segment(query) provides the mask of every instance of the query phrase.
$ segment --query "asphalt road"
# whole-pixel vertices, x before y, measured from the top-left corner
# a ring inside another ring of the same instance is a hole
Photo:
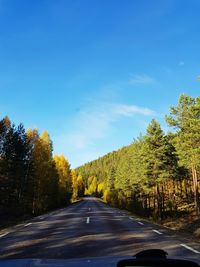
[[[33,219],[28,222],[3,230],[0,234],[0,259],[17,258],[66,258],[64,259],[91,257],[110,256],[130,256],[144,249],[157,248],[166,250],[170,256],[183,257],[200,261],[200,243],[194,240],[175,234],[171,231],[140,219],[120,210],[111,208],[107,205],[96,199],[92,198],[88,198],[84,200],[65,208]]]

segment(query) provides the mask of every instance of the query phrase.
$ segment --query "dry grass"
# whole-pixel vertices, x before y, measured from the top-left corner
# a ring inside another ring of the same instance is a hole
[[[200,217],[196,215],[194,211],[177,218],[173,218],[167,219],[162,222],[163,225],[172,229],[175,230],[192,234],[197,237],[200,237]]]
[[[194,233],[194,234],[196,237],[200,237],[200,228],[197,228]]]

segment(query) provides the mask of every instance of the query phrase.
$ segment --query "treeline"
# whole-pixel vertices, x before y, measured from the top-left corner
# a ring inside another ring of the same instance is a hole
[[[93,194],[103,198],[107,202],[114,206],[128,209],[142,215],[149,216],[156,218],[162,218],[174,215],[182,211],[189,211],[194,210],[199,214],[200,209],[199,192],[200,180],[199,182],[200,168],[200,97],[194,98],[184,94],[180,96],[177,106],[171,107],[170,112],[166,119],[167,124],[174,129],[166,135],[157,121],[153,119],[147,128],[146,133],[135,140],[132,144],[121,149],[108,154],[98,159],[88,163],[76,169],[77,174],[82,175],[85,185],[87,194]]]
[[[9,118],[5,117],[0,122],[0,218],[12,216],[22,216],[26,214],[33,215],[37,215],[56,208],[69,204],[72,198],[76,198],[77,193],[81,194],[81,190],[77,189],[81,183],[80,177],[76,177],[75,173],[70,168],[69,162],[65,158],[63,155],[59,156],[52,154],[53,149],[53,145],[48,133],[45,131],[40,135],[36,129],[31,129],[25,130],[23,125],[16,126],[12,124]],[[79,185],[77,185],[77,180],[78,179]]]

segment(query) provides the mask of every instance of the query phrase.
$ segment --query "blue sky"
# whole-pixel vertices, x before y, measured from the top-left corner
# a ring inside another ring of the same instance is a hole
[[[0,111],[1,117],[8,115],[15,124],[23,122],[26,128],[37,127],[40,133],[45,129],[49,132],[54,144],[54,153],[64,153],[74,167],[128,144],[142,132],[143,134],[152,118],[156,118],[161,124],[164,130],[168,130],[163,117],[168,113],[170,105],[176,105],[180,93],[186,93],[194,97],[200,95],[200,85],[197,81],[197,77],[200,73],[200,23],[199,16],[200,0],[124,0],[29,0],[0,0]]]

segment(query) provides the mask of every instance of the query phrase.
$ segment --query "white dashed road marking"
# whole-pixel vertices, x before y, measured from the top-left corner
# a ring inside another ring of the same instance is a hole
[[[32,223],[29,223],[24,226],[26,227],[30,225],[32,225]]]
[[[200,252],[184,244],[180,244],[181,246],[197,254],[200,254]]]
[[[5,236],[10,233],[8,232],[3,234],[2,235],[1,233],[0,238]]]
[[[86,223],[89,224],[90,222],[90,217],[87,217]]]
[[[161,231],[155,230],[151,230],[154,232],[160,235],[164,234],[160,232]]]
[[[137,223],[141,225],[144,225],[144,223],[138,221]]]

